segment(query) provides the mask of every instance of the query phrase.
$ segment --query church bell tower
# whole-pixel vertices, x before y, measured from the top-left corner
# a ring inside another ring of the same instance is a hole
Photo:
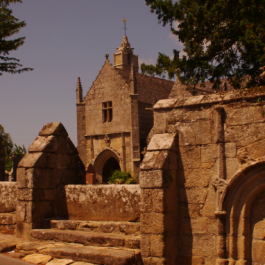
[[[137,72],[138,72],[139,66],[138,59],[138,55],[134,55],[133,53],[133,49],[135,48],[131,48],[131,46],[126,35],[126,21],[124,18],[125,28],[125,36],[124,36],[120,47],[116,49],[119,50],[115,53],[114,54],[114,66],[115,68],[119,68],[125,70],[129,70],[131,69],[131,65],[133,65],[134,71]]]

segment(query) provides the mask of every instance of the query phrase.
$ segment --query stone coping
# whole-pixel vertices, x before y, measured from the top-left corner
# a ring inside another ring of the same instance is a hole
[[[260,97],[265,97],[265,89],[264,91],[255,89],[244,89],[240,90],[236,90],[227,92],[214,93],[209,95],[201,95],[193,96],[182,99],[175,98],[165,99],[159,101],[155,104],[153,108],[154,110],[161,109],[167,109],[180,108],[201,105],[217,104],[221,102],[225,104],[241,100],[243,99],[248,100],[254,99]]]

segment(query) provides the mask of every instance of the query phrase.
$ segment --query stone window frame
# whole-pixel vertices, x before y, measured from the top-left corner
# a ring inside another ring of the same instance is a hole
[[[107,102],[102,102],[102,121],[103,123],[110,122],[112,121],[113,117],[113,110],[112,101],[105,101]]]

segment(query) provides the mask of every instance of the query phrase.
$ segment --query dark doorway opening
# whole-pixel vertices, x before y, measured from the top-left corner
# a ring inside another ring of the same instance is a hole
[[[108,159],[103,167],[102,174],[102,184],[107,184],[111,176],[113,171],[118,170],[120,170],[120,168],[119,164],[115,158],[112,157]]]

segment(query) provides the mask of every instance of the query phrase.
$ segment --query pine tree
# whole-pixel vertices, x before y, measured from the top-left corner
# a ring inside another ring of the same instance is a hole
[[[194,88],[196,84],[210,80],[213,84],[213,89],[219,90],[221,83],[221,79],[226,79],[230,84],[236,88],[241,88],[247,76],[251,77],[247,83],[248,87],[265,84],[263,80],[259,78],[261,72],[259,68],[265,65],[265,60],[264,50],[265,44],[265,0],[181,0],[177,1],[167,0],[145,0],[147,5],[150,6],[151,12],[156,14],[159,22],[164,26],[170,25],[172,34],[178,35],[179,40],[184,46],[185,56],[179,57],[180,51],[174,50],[174,56],[172,60],[165,54],[159,53],[156,65],[148,65],[142,64],[141,69],[143,73],[161,75],[168,74],[169,78],[173,78],[176,74],[180,81],[189,87]]]
[[[9,51],[17,50],[20,46],[24,44],[25,38],[26,37],[22,37],[11,40],[8,38],[12,35],[18,33],[21,28],[26,26],[25,21],[20,21],[12,15],[12,10],[8,7],[10,3],[14,3],[18,2],[22,3],[22,0],[0,0],[0,75],[3,75],[4,72],[11,73],[13,74],[33,70],[32,68],[20,68],[23,66],[19,63],[19,59],[14,58],[9,56]]]

